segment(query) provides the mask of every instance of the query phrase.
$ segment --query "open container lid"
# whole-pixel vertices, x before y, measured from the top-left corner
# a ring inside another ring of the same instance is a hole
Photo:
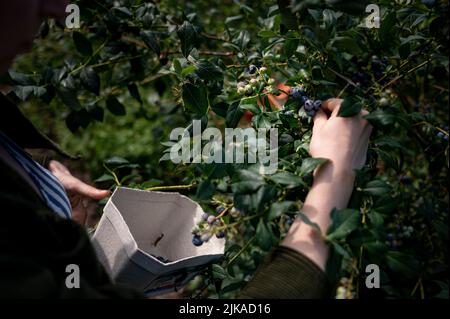
[[[100,260],[113,280],[131,285],[144,291],[161,288],[175,287],[182,278],[192,277],[201,268],[220,259],[224,255],[225,239],[211,238],[207,244],[197,247],[192,244],[192,230],[199,221],[203,213],[201,206],[187,197],[178,193],[157,192],[118,187],[108,201],[104,208],[104,212],[93,236],[93,243]],[[167,260],[162,262],[157,257]]]

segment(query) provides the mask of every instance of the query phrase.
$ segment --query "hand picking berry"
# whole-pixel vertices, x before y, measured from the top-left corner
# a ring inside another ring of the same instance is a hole
[[[306,100],[304,104],[304,108],[306,112],[309,112],[314,110],[314,102],[312,100],[308,99],[309,100]]]

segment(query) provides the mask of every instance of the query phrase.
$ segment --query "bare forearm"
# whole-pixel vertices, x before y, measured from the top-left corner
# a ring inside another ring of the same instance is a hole
[[[305,200],[302,211],[310,220],[318,225],[323,233],[325,234],[331,222],[330,218],[330,214],[333,208],[341,209],[347,206],[352,191],[354,180],[354,172],[337,166],[332,163],[327,163],[324,167],[320,168],[315,176],[313,185]],[[328,248],[322,237],[313,228],[297,219],[290,229],[282,244],[302,253],[318,265],[321,269],[325,269],[326,262],[328,255]]]

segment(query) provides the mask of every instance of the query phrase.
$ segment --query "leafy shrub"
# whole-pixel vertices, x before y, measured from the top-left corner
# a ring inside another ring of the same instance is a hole
[[[70,134],[56,122],[51,130],[66,148],[85,154],[84,166],[103,184],[119,184],[142,188],[179,190],[198,200],[209,214],[222,217],[215,229],[226,231],[227,247],[224,263],[212,267],[188,286],[193,296],[232,297],[249,279],[266,253],[283,238],[299,211],[311,183],[311,173],[322,161],[310,158],[308,152],[312,123],[299,100],[290,96],[282,111],[272,106],[266,95],[280,93],[277,83],[296,87],[303,86],[312,99],[321,100],[338,96],[346,99],[339,116],[353,116],[363,107],[371,112],[367,118],[374,127],[366,166],[358,172],[355,188],[348,209],[332,212],[333,225],[324,236],[332,249],[327,271],[339,298],[370,297],[427,298],[448,297],[448,174],[448,45],[448,1],[416,1],[408,6],[389,1],[378,1],[381,11],[381,28],[365,29],[366,1],[201,1],[183,2],[167,0],[151,2],[126,0],[97,2],[80,0],[82,26],[80,30],[65,30],[60,23],[48,22],[41,27],[41,38],[31,54],[20,60],[5,81],[14,85],[14,92],[46,130],[48,117],[64,118]],[[203,127],[237,127],[243,116],[256,128],[278,128],[280,139],[278,172],[273,175],[261,176],[251,164],[174,164],[169,161],[159,161],[164,148],[155,143],[167,141],[171,128],[188,125],[195,119],[201,120]],[[366,266],[375,263],[381,268],[381,289],[365,289]],[[251,85],[250,80],[260,74],[259,85]]]

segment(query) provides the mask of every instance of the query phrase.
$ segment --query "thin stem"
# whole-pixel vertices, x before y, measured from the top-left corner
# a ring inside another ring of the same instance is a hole
[[[186,189],[189,189],[196,186],[196,184],[192,183],[194,184],[185,185],[181,185],[163,186],[158,186],[147,188],[144,190],[151,191],[168,190]]]
[[[256,237],[256,235],[254,235],[241,249],[241,250],[232,257],[227,263],[225,267],[229,267],[236,259],[238,257],[246,250]]]
[[[413,72],[426,65],[431,61],[429,60],[427,60],[416,66],[411,69],[405,73],[401,75],[390,81],[390,82],[383,86],[382,90],[383,90],[399,80],[403,78],[407,75],[408,75]]]
[[[70,72],[70,74],[73,74],[86,67],[92,59],[94,57],[101,51],[109,40],[110,39],[106,39],[95,51],[84,63]]]
[[[109,167],[108,168],[106,164],[103,164],[104,167],[113,177],[117,186],[121,186],[121,184],[119,180],[117,175],[116,175],[114,171],[112,171]]]
[[[337,76],[344,80],[349,84],[355,87],[357,87],[357,86],[352,80],[348,78],[336,71],[329,67],[327,67],[329,70]]]

